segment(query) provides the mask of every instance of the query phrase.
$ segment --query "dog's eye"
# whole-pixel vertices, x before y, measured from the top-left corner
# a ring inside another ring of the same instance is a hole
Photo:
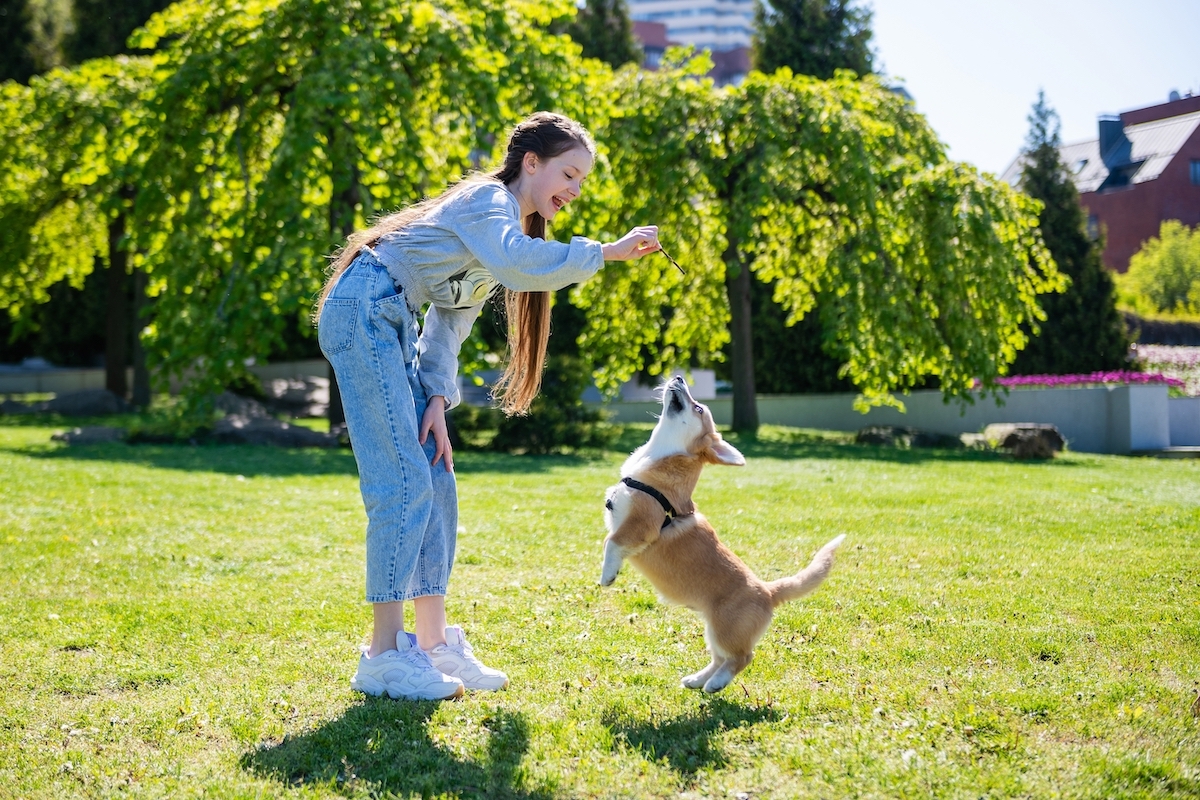
[[[703,408],[700,404],[695,404],[694,406],[694,410],[695,410],[697,414],[703,415]]]

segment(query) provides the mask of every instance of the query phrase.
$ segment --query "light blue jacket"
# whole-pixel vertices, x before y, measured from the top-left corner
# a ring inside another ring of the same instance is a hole
[[[536,239],[524,234],[518,202],[502,183],[487,179],[456,193],[401,230],[384,236],[371,250],[399,287],[403,287],[409,306],[417,311],[428,302],[418,346],[420,379],[429,396],[443,395],[451,408],[461,402],[456,384],[459,352],[486,300],[500,285],[515,291],[553,291],[589,278],[604,265],[600,242],[577,236],[568,243]]]

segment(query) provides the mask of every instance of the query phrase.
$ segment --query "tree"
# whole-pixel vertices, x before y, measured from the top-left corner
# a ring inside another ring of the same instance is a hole
[[[1161,224],[1159,236],[1149,239],[1131,259],[1129,269],[1121,281],[1123,287],[1133,296],[1140,312],[1174,314],[1183,313],[1200,314],[1200,226],[1189,228],[1177,220],[1167,220]]]
[[[615,68],[631,63],[641,63],[642,52],[633,34],[633,28],[625,0],[589,0],[579,9],[574,19],[566,25],[566,33],[582,47],[584,57],[600,59]]]
[[[162,78],[148,106],[154,122],[141,130],[141,151],[147,160],[130,230],[138,254],[150,271],[156,312],[150,330],[151,356],[163,374],[187,379],[194,411],[203,412],[205,399],[246,375],[247,365],[277,347],[286,327],[306,318],[321,284],[323,263],[347,234],[376,215],[435,193],[490,157],[511,124],[537,108],[554,108],[584,120],[604,107],[604,99],[586,89],[594,62],[581,62],[578,47],[544,29],[574,11],[568,2],[513,5],[499,0],[353,0],[249,2],[228,8],[197,1],[174,4],[132,37],[133,46],[153,50]]]
[[[615,383],[642,368],[653,374],[715,350],[726,340],[749,342],[748,316],[735,310],[751,278],[775,282],[775,298],[795,321],[810,311],[818,294],[828,296],[838,324],[834,343],[843,364],[840,374],[859,388],[859,408],[880,404],[903,405],[893,396],[936,376],[945,396],[971,400],[977,379],[990,388],[1028,339],[1021,326],[1042,318],[1037,296],[1064,286],[1035,229],[1036,202],[966,165],[946,162],[942,144],[910,105],[873,78],[860,80],[847,71],[823,82],[782,70],[770,76],[752,72],[741,87],[718,90],[698,78],[710,65],[705,57],[682,62],[676,52],[655,75],[618,75],[614,115],[602,133],[620,202],[596,193],[590,201],[604,206],[594,224],[609,231],[645,218],[659,219],[663,237],[689,271],[682,277],[665,264],[605,271],[573,293],[590,318],[581,344],[597,358],[601,380]],[[757,424],[753,393],[737,382],[747,355],[734,346],[734,427],[752,430]]]
[[[0,40],[7,44],[0,52],[0,83],[11,79],[24,84],[38,71],[31,50],[32,34],[30,28],[26,0],[0,0]]]
[[[125,221],[130,208],[139,160],[134,134],[154,67],[148,59],[93,59],[74,70],[57,69],[32,79],[26,88],[9,82],[0,91],[0,162],[7,165],[0,175],[0,304],[19,325],[36,326],[39,315],[28,312],[51,299],[50,288],[61,281],[81,290],[87,277],[98,265],[109,270],[108,304],[124,303],[127,285]],[[109,321],[116,317],[121,330],[109,332],[106,386],[123,395],[125,391],[125,354],[128,313],[109,311]]]
[[[1021,180],[1022,190],[1042,203],[1037,222],[1043,239],[1059,269],[1071,281],[1065,293],[1046,297],[1042,304],[1047,317],[1038,330],[1030,326],[1031,342],[1014,362],[1013,371],[1018,374],[1072,374],[1120,368],[1127,361],[1128,337],[1117,309],[1113,280],[1102,264],[1102,243],[1089,238],[1078,192],[1059,156],[1060,141],[1058,117],[1041,92],[1028,119],[1031,125],[1023,156],[1025,163]]]
[[[74,31],[65,39],[64,48],[68,63],[76,64],[90,59],[130,53],[127,43],[130,34],[147,22],[152,15],[166,8],[173,0],[122,0],[118,3],[107,0],[71,0],[73,5]]]
[[[536,108],[556,108],[583,120],[604,108],[604,97],[584,89],[594,68],[579,60],[579,47],[543,31],[574,10],[569,3],[511,5],[497,0],[446,0],[442,2],[263,0],[225,7],[194,0],[173,5],[132,36],[132,46],[155,53],[146,59],[101,59],[36,80],[32,88],[4,85],[0,154],[0,305],[14,315],[47,297],[46,288],[65,276],[81,284],[97,256],[106,261],[125,251],[149,274],[148,292],[157,298],[145,339],[161,380],[185,379],[188,414],[201,420],[215,391],[246,377],[247,366],[279,344],[282,330],[308,318],[326,258],[350,231],[378,213],[433,193],[487,159],[509,126]],[[124,230],[114,239],[112,223],[125,219]],[[139,187],[133,199],[122,191],[128,184]]]
[[[859,6],[851,0],[755,0],[755,24],[751,47],[753,67],[763,72],[770,73],[781,67],[788,67],[795,73],[826,79],[832,78],[838,70],[849,69],[861,76],[871,73],[873,68],[873,54],[870,48],[871,35],[871,9]]]
[[[107,388],[122,396],[126,393],[126,368],[131,355],[134,366],[133,400],[136,405],[148,405],[150,389],[137,333],[142,303],[138,289],[145,277],[131,268],[125,246],[125,214],[134,194],[132,183],[122,189],[125,201],[110,209],[109,246],[97,253],[106,277],[98,294],[92,285],[86,293],[72,283],[80,281],[78,274],[63,281],[61,285],[48,288],[49,300],[18,322],[18,331],[35,344],[39,354],[58,364],[88,363],[96,348],[104,355]],[[126,39],[131,31],[168,3],[164,0],[132,0],[117,5],[90,0],[39,0],[29,3],[25,13],[41,23],[33,26],[43,42],[33,51],[42,53],[41,68],[57,63],[76,64],[89,59],[126,53]],[[58,137],[64,125],[98,126],[98,142],[108,139],[106,132],[121,128],[111,115],[100,119],[89,111],[72,121],[70,100],[57,107],[60,118],[45,130]],[[41,84],[35,106],[47,108],[57,105],[47,96],[70,86],[85,94],[78,99],[84,106],[93,105],[85,93],[93,89],[104,90],[102,83],[82,83],[49,78]],[[49,203],[72,202],[75,192],[62,184],[66,176],[55,174],[51,182],[64,189]],[[47,147],[60,146],[52,138]],[[98,307],[106,313],[98,315],[92,313]],[[103,159],[103,151],[92,154]],[[94,197],[98,187],[91,188]]]
[[[785,66],[794,73],[829,79],[839,70],[848,69],[865,76],[873,70],[873,55],[869,47],[872,34],[870,9],[857,7],[847,0],[779,0],[769,4],[760,1],[755,4],[756,24],[751,57],[757,69],[768,73]],[[844,388],[846,381],[836,376],[841,364],[835,355],[834,337],[837,323],[827,298],[818,297],[813,311],[798,325],[787,325],[787,313],[773,299],[776,290],[771,282],[753,281],[750,286],[753,372],[756,391],[775,392],[835,391]]]

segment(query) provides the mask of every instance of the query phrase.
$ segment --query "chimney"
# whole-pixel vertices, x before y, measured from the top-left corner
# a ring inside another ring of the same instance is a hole
[[[1125,135],[1123,122],[1119,117],[1106,115],[1099,118],[1099,149],[1102,159],[1106,165],[1111,168],[1115,165],[1128,162],[1130,143]]]

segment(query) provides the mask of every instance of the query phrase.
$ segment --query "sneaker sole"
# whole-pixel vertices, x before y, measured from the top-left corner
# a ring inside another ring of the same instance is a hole
[[[455,687],[452,693],[444,695],[436,695],[431,693],[426,695],[415,695],[393,690],[387,686],[368,676],[359,676],[355,675],[350,682],[352,689],[371,696],[378,697],[387,694],[391,699],[421,700],[430,701],[456,699],[464,695],[464,686],[460,683]]]

